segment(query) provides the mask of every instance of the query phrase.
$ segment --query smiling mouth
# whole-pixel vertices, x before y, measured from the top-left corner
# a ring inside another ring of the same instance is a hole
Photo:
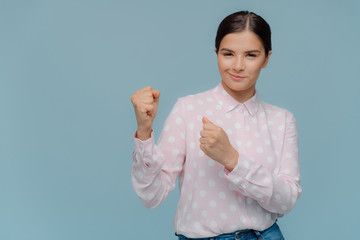
[[[230,77],[236,80],[240,80],[245,78],[245,77],[231,74],[229,72]]]

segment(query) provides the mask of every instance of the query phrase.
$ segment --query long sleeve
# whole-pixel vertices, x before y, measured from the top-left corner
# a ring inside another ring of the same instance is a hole
[[[144,141],[134,138],[134,144],[132,180],[134,189],[146,207],[153,208],[162,203],[170,192],[174,189],[177,177],[179,177],[179,199],[174,220],[174,228],[177,233],[193,238],[203,238],[244,229],[264,230],[273,225],[277,218],[290,211],[294,206],[301,193],[300,182],[300,173],[296,124],[293,116],[288,110],[260,101],[257,94],[244,103],[240,103],[226,93],[221,83],[217,87],[205,92],[180,98],[175,105],[165,123],[157,144],[155,144],[153,132],[150,139]],[[207,156],[200,148],[200,133],[203,128],[202,120],[204,116],[225,130],[232,145],[239,153],[239,158],[236,167],[230,172],[226,170],[224,166]]]
[[[182,110],[180,99],[175,105],[165,123],[159,139],[158,144],[155,144],[154,133],[151,134],[151,138],[143,142],[134,136],[133,166],[132,175],[132,182],[134,190],[147,208],[154,208],[161,204],[165,200],[167,196],[175,187],[176,180],[183,167],[185,156],[185,142],[184,138],[185,130],[185,125],[183,117],[181,116]]]
[[[299,164],[298,141],[297,131],[295,119],[291,113],[288,113],[285,121],[284,134],[282,145],[282,151],[276,154],[280,161],[278,166],[272,171],[261,163],[253,161],[242,154],[240,154],[237,165],[233,171],[227,174],[228,179],[231,181],[235,189],[249,196],[248,201],[256,200],[262,207],[270,212],[280,214],[287,214],[294,206],[301,194],[302,190],[300,186],[300,169]],[[257,152],[261,152],[261,148],[259,148]],[[264,161],[265,162],[271,158]]]

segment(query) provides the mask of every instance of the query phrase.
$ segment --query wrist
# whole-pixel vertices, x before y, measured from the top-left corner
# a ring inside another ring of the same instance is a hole
[[[228,159],[225,164],[224,166],[231,172],[236,166],[238,162],[239,154],[233,147],[231,151],[228,152],[230,153]]]
[[[149,129],[140,129],[138,128],[136,132],[136,137],[142,141],[144,141],[150,138],[151,136],[152,129],[151,128]]]

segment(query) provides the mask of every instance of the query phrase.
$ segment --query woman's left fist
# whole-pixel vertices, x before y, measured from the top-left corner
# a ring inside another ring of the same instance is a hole
[[[230,142],[228,137],[224,130],[220,127],[213,124],[210,120],[205,117],[202,118],[203,125],[203,129],[200,133],[200,149],[208,156],[214,160],[225,166],[231,172],[235,167],[238,161],[239,154],[233,147]]]

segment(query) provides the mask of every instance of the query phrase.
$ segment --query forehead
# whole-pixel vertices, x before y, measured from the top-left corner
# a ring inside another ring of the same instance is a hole
[[[264,50],[263,44],[262,43],[259,37],[254,33],[250,31],[243,31],[241,32],[237,32],[228,34],[221,40],[219,48],[221,49],[224,48],[230,49],[234,51],[241,51],[256,50],[260,50],[260,51]]]

